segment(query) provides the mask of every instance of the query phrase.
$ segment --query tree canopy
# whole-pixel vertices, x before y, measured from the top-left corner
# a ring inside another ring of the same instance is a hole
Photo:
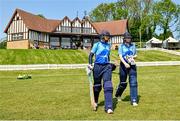
[[[124,19],[128,19],[129,26],[129,30],[132,35],[133,36],[135,41],[146,41],[153,37],[151,36],[155,36],[158,38],[162,38],[160,39],[164,40],[168,37],[173,35],[171,34],[174,32],[180,33],[180,5],[176,4],[170,0],[162,0],[158,1],[148,0],[118,0],[117,2],[107,3],[102,3],[100,4],[94,9],[90,12],[90,19],[97,22],[102,21],[107,21]],[[161,32],[159,36],[157,35],[156,31],[157,29]],[[172,28],[176,29],[172,30]]]

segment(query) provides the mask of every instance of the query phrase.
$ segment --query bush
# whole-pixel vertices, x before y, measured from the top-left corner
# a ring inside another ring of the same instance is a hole
[[[7,41],[6,40],[1,42],[0,43],[0,49],[6,49],[7,45]]]

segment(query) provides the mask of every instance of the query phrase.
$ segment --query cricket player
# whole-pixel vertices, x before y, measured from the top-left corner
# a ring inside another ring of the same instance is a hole
[[[110,39],[110,34],[108,31],[104,30],[101,33],[101,40],[93,45],[92,49],[89,56],[89,68],[93,69],[94,87],[93,86],[94,94],[94,98],[96,106],[96,110],[97,109],[98,103],[99,94],[102,88],[102,85],[101,80],[103,79],[104,96],[105,100],[105,110],[108,114],[112,114],[113,112],[113,103],[112,96],[113,92],[112,79],[112,73],[113,67],[111,63],[110,65],[110,49],[111,47],[109,43],[108,43]],[[94,68],[92,64],[93,57],[95,54]]]
[[[132,44],[132,35],[131,37],[130,33],[126,32],[127,33],[124,33],[123,43],[119,45],[118,52],[120,58],[120,62],[119,75],[120,82],[117,89],[115,96],[119,102],[121,100],[121,96],[124,91],[125,90],[127,86],[127,81],[126,83],[127,77],[129,75],[130,93],[131,104],[134,106],[136,106],[138,105],[137,94],[138,96],[138,92],[137,85],[138,87],[137,80],[137,71],[135,61],[134,59],[138,56],[137,55],[135,44]]]

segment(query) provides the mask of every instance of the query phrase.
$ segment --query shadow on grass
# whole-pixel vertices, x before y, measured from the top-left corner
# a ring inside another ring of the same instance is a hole
[[[130,95],[127,95],[126,97],[121,100],[123,101],[130,101]],[[142,96],[138,95],[138,101],[137,102],[139,103],[141,97]]]
[[[116,106],[118,102],[116,98],[113,98],[113,110],[117,109],[116,108]],[[106,102],[102,101],[97,105],[100,106],[104,106],[104,103]]]
[[[116,98],[113,98],[113,110],[117,109],[116,108],[116,106],[118,102]],[[124,102],[129,101],[130,101],[130,95],[126,95],[128,96],[124,96],[126,97],[122,99],[122,101],[126,101]],[[102,101],[97,105],[101,107],[102,106],[104,106],[104,103],[106,102]],[[137,101],[139,104],[139,101],[141,97],[142,96],[138,95],[138,101]]]

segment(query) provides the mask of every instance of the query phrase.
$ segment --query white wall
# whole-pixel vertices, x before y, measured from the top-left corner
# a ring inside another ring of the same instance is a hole
[[[19,36],[18,33],[22,33],[23,37],[22,39],[28,39],[28,29],[24,23],[20,15],[17,13],[13,19],[13,20],[10,25],[7,31],[7,35],[8,41],[11,41],[12,40],[12,36],[15,36],[13,35],[18,36]]]
[[[123,43],[123,37],[121,36],[113,36],[110,40],[111,43],[114,44],[118,44]]]

